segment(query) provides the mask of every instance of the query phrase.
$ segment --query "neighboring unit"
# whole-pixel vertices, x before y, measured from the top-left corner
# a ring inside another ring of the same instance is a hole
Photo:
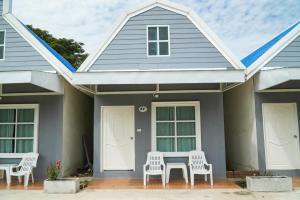
[[[99,48],[89,56],[74,76],[74,84],[83,87],[94,95],[94,176],[104,178],[119,177],[134,178],[142,178],[143,164],[146,163],[147,153],[151,151],[159,151],[163,153],[165,162],[183,162],[187,163],[189,152],[193,150],[203,150],[207,157],[208,162],[212,164],[215,178],[224,178],[226,174],[224,126],[223,109],[223,91],[245,81],[244,67],[240,61],[236,59],[202,20],[199,16],[189,9],[177,4],[161,0],[157,0],[145,4],[125,14],[117,23]]]
[[[36,169],[34,171],[36,178],[40,179],[46,177],[46,170],[48,165],[56,160],[62,160],[62,175],[69,175],[75,172],[79,168],[83,166],[84,158],[84,154],[82,140],[83,135],[91,132],[89,122],[93,120],[89,113],[92,102],[90,98],[71,86],[68,82],[72,77],[72,72],[76,71],[69,62],[63,58],[17,19],[11,13],[12,2],[9,0],[0,0],[0,74],[0,164],[18,163],[23,154],[29,152],[34,152],[39,153],[39,158]]]
[[[299,117],[300,100],[300,22],[299,21],[242,60],[247,68],[247,82],[229,91],[224,94],[225,126],[227,159],[229,169],[242,170],[251,170],[258,169],[262,171],[268,170],[277,172],[279,174],[296,175],[300,175]]]

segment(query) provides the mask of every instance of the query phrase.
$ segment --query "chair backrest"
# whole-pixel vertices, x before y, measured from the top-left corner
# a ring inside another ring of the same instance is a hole
[[[202,151],[191,151],[189,154],[189,163],[192,167],[193,170],[206,170],[205,165],[206,164],[207,164],[206,158],[205,157],[205,153]]]
[[[163,156],[164,155],[160,152],[148,152],[147,157],[147,163],[145,164],[149,165],[149,171],[160,171],[163,169],[161,168],[164,163]]]
[[[27,153],[25,154],[24,154],[21,161],[19,165],[20,167],[20,172],[26,173],[30,173],[32,170],[32,168],[36,167],[39,154],[37,153]]]

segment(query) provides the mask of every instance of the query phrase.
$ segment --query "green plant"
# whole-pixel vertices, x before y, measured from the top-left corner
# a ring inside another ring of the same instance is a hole
[[[51,181],[57,180],[58,177],[60,173],[61,165],[61,161],[59,160],[57,161],[56,161],[55,165],[51,163],[48,167],[47,170],[47,179]]]

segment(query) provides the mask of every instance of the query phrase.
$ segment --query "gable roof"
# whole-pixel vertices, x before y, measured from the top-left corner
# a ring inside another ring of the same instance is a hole
[[[241,61],[246,67],[247,68],[249,67],[258,59],[271,48],[278,42],[294,29],[296,27],[300,24],[300,21],[298,22],[287,29],[279,34],[269,41],[262,46],[257,49],[241,60]]]
[[[11,12],[11,0],[4,0],[3,11],[2,15],[4,19],[5,20],[27,41],[40,55],[44,57],[53,68],[67,80],[71,83],[72,77],[72,72],[76,71],[74,67],[65,59],[53,49],[44,41],[38,36],[34,33],[15,17]]]
[[[257,49],[241,60],[241,62],[245,65],[247,69],[247,73],[250,77],[256,73],[257,71],[263,67],[281,51],[300,35],[300,20],[285,30]]]
[[[235,69],[245,69],[240,60],[236,58],[234,54],[229,50],[217,36],[207,25],[195,12],[190,9],[172,2],[165,0],[152,0],[152,1],[145,3],[138,7],[132,10],[130,10],[122,16],[120,18],[117,22],[113,27],[112,30],[99,46],[84,62],[78,70],[78,72],[85,72],[89,70],[91,66],[95,63],[96,59],[103,53],[106,48],[112,41],[119,32],[128,21],[131,18],[139,14],[151,9],[155,7],[160,7],[164,9],[169,10],[182,15],[186,16],[198,29],[202,33],[219,51],[232,65]]]
[[[76,71],[75,67],[60,54],[56,51],[50,46],[42,39],[36,34],[25,25],[23,24],[24,27],[29,30],[31,34],[46,48],[61,62],[63,63],[68,70],[72,72],[76,72]]]

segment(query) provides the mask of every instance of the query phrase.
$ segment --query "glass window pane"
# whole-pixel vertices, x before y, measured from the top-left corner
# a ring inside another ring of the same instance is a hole
[[[157,150],[163,152],[174,152],[175,150],[175,139],[173,138],[157,138]]]
[[[0,59],[4,59],[4,46],[0,46]]]
[[[157,40],[157,27],[148,27],[148,40]]]
[[[13,153],[13,149],[14,145],[13,141],[15,140],[9,140],[11,139],[6,140],[2,139],[0,141],[0,153]]]
[[[159,40],[168,40],[168,27],[159,27]]]
[[[5,36],[5,32],[4,31],[0,31],[0,44],[4,45],[2,44],[4,44]]]
[[[160,55],[169,55],[169,49],[168,42],[160,42],[159,45],[160,45],[159,48],[160,52],[159,50]]]
[[[196,135],[195,127],[195,123],[193,122],[177,122],[177,135],[180,136],[191,136]]]
[[[34,125],[32,124],[18,124],[17,127],[17,137],[33,137],[34,135]]]
[[[18,115],[18,122],[34,122],[34,110],[32,109],[19,109],[18,111],[17,109]]]
[[[157,49],[157,43],[155,42],[149,42],[148,45],[148,54],[151,55],[157,55],[158,54]]]
[[[193,106],[186,106],[184,107],[176,107],[176,119],[179,120],[195,120],[195,107]]]
[[[15,125],[13,124],[0,124],[0,137],[14,137],[14,129]]]
[[[157,107],[156,110],[156,120],[159,121],[170,121],[174,120],[174,107]]]
[[[196,138],[178,138],[177,141],[177,151],[180,152],[185,152],[189,151],[196,150]]]
[[[17,140],[16,149],[16,153],[24,153],[33,152],[33,139],[25,139],[27,140],[20,139],[22,140]]]
[[[175,134],[175,124],[174,122],[168,123],[169,122],[164,122],[162,123],[160,122],[156,124],[156,132],[157,136],[174,136]]]
[[[13,109],[0,109],[0,123],[4,123],[8,122],[11,123],[15,122],[15,110]]]

